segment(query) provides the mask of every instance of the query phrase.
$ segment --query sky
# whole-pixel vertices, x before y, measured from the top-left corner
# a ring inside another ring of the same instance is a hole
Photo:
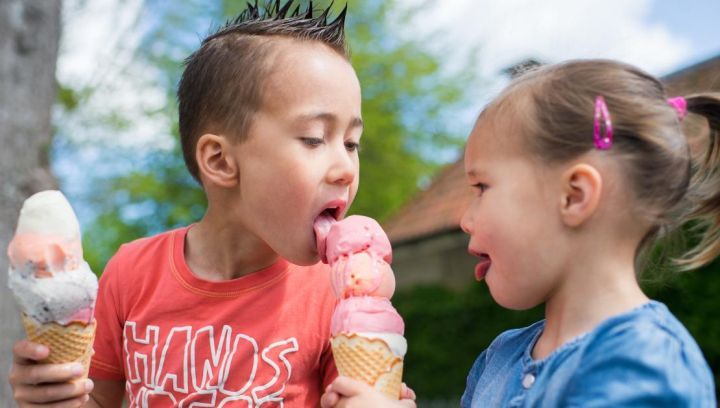
[[[449,70],[461,63],[470,51],[477,59],[477,69],[483,80],[482,85],[472,86],[470,102],[453,129],[468,133],[475,115],[508,81],[503,69],[528,57],[549,63],[575,58],[616,58],[635,64],[658,77],[720,54],[720,0],[472,0],[395,0],[404,6],[424,5],[411,24],[397,24],[397,36],[425,39],[422,44],[441,58]],[[64,23],[57,73],[60,82],[76,88],[97,87],[91,98],[84,102],[78,113],[68,116],[57,110],[55,116],[65,132],[60,138],[80,146],[72,155],[55,155],[53,168],[64,189],[79,196],[84,187],[73,181],[84,178],[81,168],[93,168],[96,173],[128,170],[116,167],[98,165],[112,159],[91,147],[100,141],[112,147],[147,149],[161,149],[170,147],[169,124],[162,119],[149,119],[142,113],[175,102],[166,100],[166,93],[154,84],[155,73],[151,67],[140,65],[132,57],[147,27],[148,15],[142,7],[151,4],[159,5],[156,0],[65,0],[63,13]],[[108,128],[98,117],[112,118],[117,113],[129,119],[121,131]],[[195,34],[199,37],[207,33],[208,27],[200,27]]]
[[[503,70],[528,58],[550,63],[577,58],[607,58],[618,59],[638,66],[656,76],[662,76],[714,56],[720,55],[720,23],[716,20],[720,13],[720,0],[690,0],[683,2],[667,0],[445,0],[425,9],[417,18],[417,25],[432,33],[437,42],[429,41],[439,55],[449,55],[448,64],[463,60],[465,53],[472,52],[478,61],[478,71],[482,76],[485,86],[476,88],[461,127],[469,127],[475,116],[489,100],[505,86],[509,79]],[[401,29],[401,35],[412,37],[418,32],[416,27]],[[401,0],[411,6],[424,0]]]

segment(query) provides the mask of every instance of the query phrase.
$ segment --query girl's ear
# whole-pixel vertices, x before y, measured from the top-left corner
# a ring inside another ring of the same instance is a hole
[[[587,164],[576,164],[571,167],[562,174],[561,218],[566,226],[573,227],[577,227],[581,225],[594,214],[598,206],[602,192],[602,177],[595,167]]]
[[[231,153],[231,145],[227,138],[221,135],[209,134],[203,134],[198,140],[196,147],[196,159],[200,176],[204,186],[208,182],[221,187],[234,187],[238,182],[239,178],[237,162]]]

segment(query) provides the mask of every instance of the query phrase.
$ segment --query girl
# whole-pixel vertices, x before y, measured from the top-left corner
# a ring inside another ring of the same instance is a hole
[[[470,136],[465,153],[465,166],[469,182],[478,193],[462,218],[461,228],[470,235],[469,252],[480,260],[474,273],[478,280],[485,280],[495,301],[509,309],[526,309],[545,303],[545,319],[526,328],[503,332],[478,358],[468,376],[462,407],[506,406],[672,406],[715,407],[713,376],[695,340],[663,304],[648,299],[637,283],[641,261],[656,242],[689,221],[700,228],[699,243],[675,261],[685,270],[711,263],[720,253],[720,93],[668,99],[660,81],[634,67],[613,61],[586,60],[544,67],[518,78],[482,112]],[[357,406],[377,396],[366,393],[367,388],[341,377],[322,398],[327,407],[342,397],[340,406]],[[703,116],[709,124],[709,133],[688,141],[679,124],[688,112]]]

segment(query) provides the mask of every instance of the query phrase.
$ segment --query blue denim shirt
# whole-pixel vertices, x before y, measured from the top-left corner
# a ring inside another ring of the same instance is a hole
[[[684,327],[662,303],[652,301],[626,313],[610,318],[591,331],[563,345],[543,360],[534,360],[531,356],[532,349],[544,327],[544,320],[525,328],[503,332],[476,360],[467,379],[467,387],[461,401],[463,407],[716,407],[713,376],[697,344]]]

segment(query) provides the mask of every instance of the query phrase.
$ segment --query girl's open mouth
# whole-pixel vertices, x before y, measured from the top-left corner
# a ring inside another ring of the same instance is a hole
[[[470,250],[470,254],[479,259],[479,261],[476,265],[475,270],[475,276],[476,280],[480,281],[484,279],[487,274],[490,267],[492,263],[492,261],[489,255],[485,253],[480,253]]]

